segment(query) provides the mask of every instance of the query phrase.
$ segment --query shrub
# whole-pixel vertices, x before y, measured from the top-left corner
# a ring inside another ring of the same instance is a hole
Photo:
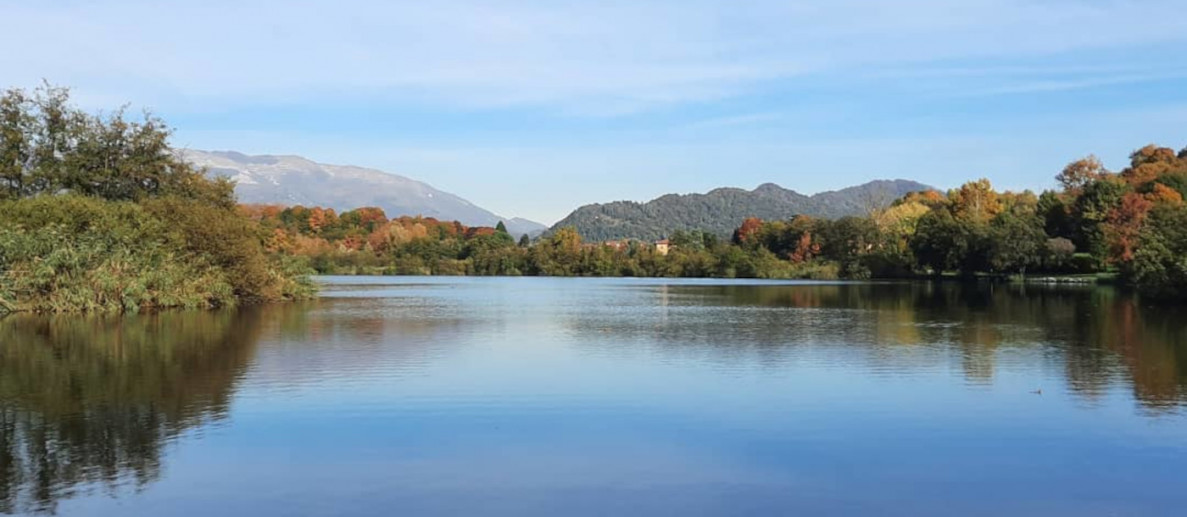
[[[238,303],[307,297],[313,290],[299,262],[267,258],[252,224],[229,211],[196,201],[164,199],[144,204],[67,195],[43,196],[0,203],[0,311],[66,312],[71,311],[138,311],[143,309],[176,307],[203,308],[234,305]]]

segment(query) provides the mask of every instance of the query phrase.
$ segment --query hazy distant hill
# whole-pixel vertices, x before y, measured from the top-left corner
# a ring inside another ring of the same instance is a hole
[[[626,201],[587,205],[579,208],[554,225],[553,229],[573,225],[586,240],[600,240],[625,238],[654,239],[666,236],[675,230],[702,229],[727,237],[746,217],[757,217],[768,220],[786,219],[799,214],[829,218],[863,214],[873,207],[885,206],[905,193],[932,188],[924,184],[905,180],[878,180],[854,187],[807,196],[771,183],[762,185],[751,191],[735,188],[719,188],[706,194],[666,195],[646,203]]]
[[[544,225],[524,219],[503,217],[477,206],[458,196],[438,190],[423,182],[373,169],[359,167],[321,164],[298,156],[247,155],[231,151],[185,151],[185,158],[199,166],[206,167],[210,174],[228,177],[236,182],[236,191],[241,202],[330,207],[340,211],[367,206],[382,207],[389,217],[422,215],[443,220],[456,220],[471,226],[494,226],[500,221],[504,221],[510,233],[518,236],[525,233],[534,235],[546,229]]]

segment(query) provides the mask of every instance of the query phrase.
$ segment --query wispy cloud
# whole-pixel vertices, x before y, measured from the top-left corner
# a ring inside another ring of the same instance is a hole
[[[0,3],[0,18],[12,20],[0,34],[0,45],[20,51],[0,54],[7,80],[26,85],[43,77],[73,85],[97,97],[120,95],[131,100],[198,110],[213,103],[301,102],[353,97],[388,103],[429,103],[461,110],[532,106],[578,115],[615,115],[741,96],[775,83],[813,75],[857,73],[867,68],[924,66],[939,61],[1024,58],[1097,49],[1136,47],[1187,41],[1187,18],[1152,14],[1179,12],[1179,0],[1151,0],[1144,3],[1055,0],[1040,3],[1021,0],[907,0],[900,2],[845,0],[826,3],[797,4],[768,0],[740,3],[721,0],[566,2],[447,0],[435,2],[390,2],[351,0],[328,2],[243,2],[224,0],[182,4],[141,0]],[[44,38],[44,27],[52,27],[62,37]]]
[[[981,96],[1009,95],[1048,92],[1058,92],[1096,88],[1109,86],[1135,84],[1184,79],[1187,78],[1187,70],[1182,72],[1127,75],[1116,75],[1059,79],[1036,79],[1015,81],[1002,85],[970,90],[957,94],[970,97]]]
[[[777,121],[783,119],[784,114],[776,112],[764,112],[762,113],[752,113],[712,118],[697,121],[684,125],[679,129],[690,130],[698,130],[724,128],[758,124],[766,122]]]

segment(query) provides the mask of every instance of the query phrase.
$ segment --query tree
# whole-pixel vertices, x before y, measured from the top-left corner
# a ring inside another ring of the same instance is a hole
[[[1163,183],[1154,183],[1151,187],[1147,197],[1152,203],[1161,203],[1173,205],[1178,205],[1183,203],[1184,199],[1182,193],[1178,190]]]
[[[940,209],[931,212],[920,218],[915,233],[910,242],[910,247],[918,261],[919,265],[930,269],[937,274],[947,271],[960,271],[966,274],[987,270],[984,251],[986,225],[974,225],[959,221],[948,211]]]
[[[1133,260],[1136,247],[1147,215],[1154,204],[1146,197],[1133,191],[1123,196],[1119,205],[1109,212],[1104,230],[1109,246],[1109,254],[1108,258],[1110,262],[1128,262]]]
[[[976,181],[966,183],[949,194],[951,209],[954,216],[979,223],[985,223],[1001,211],[1002,207],[997,194],[987,179],[981,179]]]
[[[28,169],[33,153],[33,144],[32,140],[34,119],[27,95],[23,91],[14,89],[6,92],[0,98],[0,199],[10,199],[23,197],[26,192],[26,183],[28,179]]]
[[[1071,237],[1074,231],[1071,208],[1063,196],[1053,191],[1044,191],[1039,197],[1036,208],[1036,214],[1043,219],[1045,232],[1050,235],[1061,237]]]
[[[1143,228],[1140,235],[1140,244],[1134,252],[1133,260],[1122,264],[1122,273],[1127,280],[1147,294],[1159,297],[1185,299],[1187,291],[1187,207],[1161,205],[1149,212],[1148,222]]]
[[[870,275],[868,268],[863,262],[863,257],[874,250],[879,241],[878,228],[870,218],[845,217],[819,227],[822,256],[841,264],[841,275],[852,278],[864,278]]]
[[[1130,189],[1126,184],[1115,178],[1107,177],[1098,181],[1088,184],[1072,205],[1073,232],[1072,239],[1078,249],[1091,254],[1099,265],[1107,263],[1108,247],[1104,226],[1110,215],[1121,203],[1122,198]]]
[[[1131,163],[1129,167],[1122,171],[1120,175],[1122,179],[1132,186],[1139,189],[1163,176],[1176,173],[1187,173],[1187,163],[1181,163],[1172,148],[1161,147],[1151,144],[1137,150],[1130,155]]]
[[[751,217],[744,220],[741,226],[733,233],[732,241],[736,244],[753,244],[755,236],[763,226],[763,221],[755,217]]]
[[[1025,275],[1027,269],[1040,266],[1048,238],[1041,225],[1041,221],[1035,216],[1021,215],[1005,212],[992,221],[988,250],[988,262],[993,272],[1002,273],[1019,273]]]
[[[171,129],[161,120],[146,112],[140,121],[126,120],[123,108],[105,115],[91,115],[70,104],[69,90],[46,84],[30,93],[17,89],[10,89],[0,96],[0,192],[0,198],[17,198],[48,194],[74,193],[106,199],[136,201],[159,196],[177,196],[197,199],[229,208],[234,208],[233,187],[227,180],[209,180],[202,173],[177,155],[169,144]]]
[[[1084,187],[1104,177],[1108,172],[1098,158],[1092,154],[1084,158],[1069,163],[1056,177],[1057,182],[1062,186],[1065,192],[1075,195],[1082,191]]]
[[[1074,244],[1069,239],[1061,237],[1047,239],[1045,253],[1043,261],[1046,270],[1056,272],[1065,270],[1069,265],[1076,251]]]
[[[572,276],[578,272],[578,265],[581,259],[582,239],[574,227],[564,227],[559,229],[550,236],[542,239],[531,248],[529,256],[531,268],[536,274],[547,276]]]
[[[508,233],[507,229],[503,221],[500,220],[497,224],[495,228],[496,231],[504,234]]]
[[[1135,151],[1130,155],[1131,167],[1137,167],[1144,164],[1161,163],[1171,163],[1176,159],[1176,155],[1173,149],[1165,147],[1161,147],[1154,144],[1149,144]]]

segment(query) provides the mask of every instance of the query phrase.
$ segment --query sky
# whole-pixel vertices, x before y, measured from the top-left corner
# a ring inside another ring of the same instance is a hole
[[[174,145],[191,149],[234,150],[251,154],[296,154],[321,162],[372,167],[420,179],[500,214],[553,223],[581,204],[710,190],[723,185],[750,188],[771,181],[806,194],[878,180],[904,177],[946,189],[983,176],[1000,188],[1043,190],[1066,163],[1093,152],[1112,168],[1122,168],[1130,151],[1149,143],[1187,147],[1187,18],[1183,0],[862,0],[800,1],[620,0],[246,1],[161,2],[154,0],[0,0],[0,88],[37,86],[42,80],[72,88],[76,101],[87,109],[150,109],[176,127]]]

